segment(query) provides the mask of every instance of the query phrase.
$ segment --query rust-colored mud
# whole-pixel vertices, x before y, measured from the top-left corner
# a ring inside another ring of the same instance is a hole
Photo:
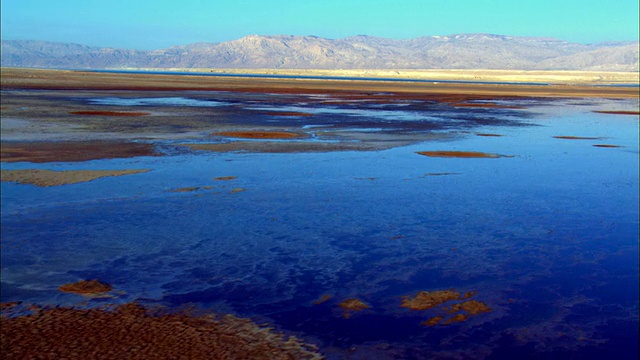
[[[41,310],[32,315],[6,318],[2,318],[1,341],[3,359],[33,359],[40,358],[63,359],[270,359],[322,359],[316,347],[305,343],[294,337],[287,338],[266,328],[261,328],[251,321],[227,315],[218,319],[211,315],[198,317],[185,314],[154,314],[137,304],[125,304],[112,310],[98,309],[85,310],[69,308],[57,308]]]
[[[426,310],[440,305],[448,301],[460,299],[462,295],[458,292],[451,289],[450,290],[430,291],[432,292],[420,291],[414,298],[406,297],[402,300],[401,307],[413,310]]]
[[[431,318],[421,323],[421,325],[428,326],[434,326],[436,325],[443,320],[443,317],[441,316],[438,316]]]
[[[603,138],[597,137],[587,137],[569,136],[554,136],[552,137],[557,139],[574,140],[599,140]]]
[[[326,302],[331,299],[331,295],[325,294],[322,295],[322,296],[313,302],[313,304],[317,305],[322,304]]]
[[[59,287],[59,291],[65,292],[86,295],[105,293],[111,291],[112,287],[108,284],[101,282],[96,279],[92,280],[83,280],[73,283],[65,284]]]
[[[618,145],[606,144],[595,144],[591,146],[603,148],[619,148],[622,147]]]
[[[274,116],[294,117],[309,117],[314,115],[310,113],[300,112],[275,112],[269,111],[271,112],[266,112],[263,114]]]
[[[237,138],[260,139],[282,139],[303,138],[308,136],[303,134],[292,132],[270,131],[229,131],[227,132],[220,132],[214,133],[211,135],[228,137]]]
[[[148,172],[148,169],[132,170],[73,170],[59,171],[32,169],[16,170],[6,170],[2,169],[0,172],[0,180],[4,182],[16,182],[20,184],[29,184],[42,187],[65,185],[91,181],[105,177],[121,176]]]
[[[500,134],[486,133],[476,133],[476,136],[487,137],[500,137],[505,136]]]
[[[69,114],[78,115],[104,116],[128,117],[134,117],[150,115],[150,113],[146,112],[136,112],[114,111],[87,110],[85,111],[70,111]]]
[[[467,320],[468,316],[464,314],[456,314],[456,315],[450,318],[443,322],[444,325],[448,325],[453,323],[462,322],[466,320]]]
[[[458,158],[493,158],[510,157],[514,157],[507,155],[495,154],[479,152],[463,151],[421,151],[416,154],[432,157]]]
[[[219,181],[228,181],[233,180],[237,178],[236,176],[223,176],[221,177],[217,177],[212,179],[212,180]]]
[[[593,112],[597,113],[608,114],[627,115],[633,115],[637,116],[640,115],[640,111],[631,111],[613,110],[598,110]]]
[[[15,302],[6,302],[0,303],[0,310],[4,311],[5,310],[13,308],[21,304],[21,302],[17,301],[13,301]]]
[[[356,298],[354,298],[345,300],[338,305],[344,311],[343,316],[345,318],[349,318],[352,312],[358,312],[370,308],[370,306],[362,301]]]
[[[475,315],[486,312],[490,312],[491,310],[485,303],[475,300],[470,300],[468,301],[453,305],[448,312],[451,314],[461,311],[465,311],[468,315]]]
[[[66,141],[64,142],[3,142],[0,151],[2,162],[17,162],[21,161],[38,163],[55,162],[74,162],[101,159],[120,158],[129,158],[141,156],[159,156],[153,145],[144,143],[99,141]]]

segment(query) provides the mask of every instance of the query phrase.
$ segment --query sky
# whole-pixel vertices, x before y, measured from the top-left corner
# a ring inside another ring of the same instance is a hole
[[[77,43],[85,45],[147,50],[199,42],[220,42],[238,39],[247,35],[313,35],[333,39],[361,34],[396,39],[465,33],[487,33],[504,35],[552,37],[567,41],[587,44],[611,41],[638,41],[638,0],[394,0],[132,0],[1,0],[1,34],[3,40],[36,40]]]

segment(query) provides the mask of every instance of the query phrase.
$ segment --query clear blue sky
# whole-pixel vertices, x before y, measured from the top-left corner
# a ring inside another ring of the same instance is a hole
[[[236,39],[250,34],[271,35],[314,35],[333,39],[360,34],[391,38],[404,38],[461,33],[488,33],[508,35],[553,37],[573,42],[592,43],[607,41],[638,41],[638,0],[380,0],[172,0],[110,0],[104,1],[80,0],[1,0],[1,17],[2,39],[27,39],[68,42],[98,46],[140,49],[157,49],[196,42],[218,42]]]

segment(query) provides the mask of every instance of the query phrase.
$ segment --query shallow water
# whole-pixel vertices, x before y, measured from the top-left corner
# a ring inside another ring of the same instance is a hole
[[[99,279],[124,292],[115,298],[90,300],[89,305],[133,301],[177,307],[191,302],[204,309],[250,317],[317,344],[329,358],[582,358],[638,358],[638,117],[592,113],[600,108],[637,108],[637,100],[522,100],[503,103],[530,107],[524,110],[453,108],[415,104],[377,109],[357,101],[342,105],[299,105],[300,99],[285,101],[252,96],[208,94],[209,106],[187,92],[183,96],[152,100],[142,96],[117,105],[133,108],[148,106],[242,107],[253,114],[250,124],[274,120],[268,110],[313,112],[312,118],[279,118],[280,125],[314,128],[317,124],[388,131],[448,131],[456,136],[378,151],[274,154],[262,153],[169,152],[166,156],[99,160],[77,163],[3,163],[3,169],[152,169],[147,173],[46,188],[2,182],[2,301],[78,306],[82,297],[57,291],[59,285],[83,279]],[[471,298],[484,303],[493,311],[469,317],[467,321],[430,327],[420,324],[436,315],[452,316],[440,308],[414,312],[400,307],[403,296],[443,289],[477,293]],[[428,158],[416,151],[482,151],[512,156],[492,159]],[[364,301],[371,308],[345,314],[338,304],[353,297]],[[553,136],[602,137],[598,140],[562,140]],[[106,95],[101,104],[115,104],[116,96]],[[597,148],[592,144],[617,144],[621,148]],[[172,192],[184,187],[200,187],[191,192]],[[475,132],[501,134],[497,137],[475,136]],[[225,176],[238,177],[225,182],[213,179]],[[324,295],[331,296],[327,301],[314,305]],[[171,147],[169,139],[154,141]]]

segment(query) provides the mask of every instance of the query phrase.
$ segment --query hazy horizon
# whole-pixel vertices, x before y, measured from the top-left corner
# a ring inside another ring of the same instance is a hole
[[[178,3],[170,1],[137,1],[133,3],[120,0],[98,3],[73,0],[57,3],[40,0],[4,0],[1,4],[2,40],[31,40],[70,43],[92,46],[144,50],[151,50],[202,42],[217,43],[235,40],[250,35],[315,36],[330,39],[337,39],[364,34],[369,36],[399,40],[433,36],[445,36],[459,34],[494,34],[507,36],[552,38],[573,43],[592,44],[607,42],[638,42],[638,2],[634,0],[620,0],[613,6],[607,2],[564,1],[560,3],[550,0],[507,2],[501,0],[457,1],[440,2],[412,0],[398,2],[389,0],[321,1],[300,2],[287,0],[262,1],[246,0],[206,2],[200,1],[185,1]]]

